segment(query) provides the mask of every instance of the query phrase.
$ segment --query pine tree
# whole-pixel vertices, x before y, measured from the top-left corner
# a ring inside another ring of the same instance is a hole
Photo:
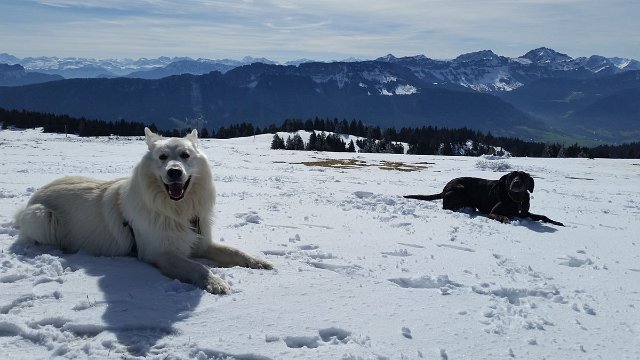
[[[305,145],[304,142],[299,134],[296,133],[293,137],[292,141],[292,145],[293,149],[291,150],[303,150],[305,149]]]
[[[316,150],[319,151],[327,151],[326,133],[323,130],[316,138]]]
[[[306,146],[306,150],[309,151],[313,151],[317,150],[317,136],[315,132],[316,131],[312,131],[308,142]]]
[[[286,149],[286,146],[284,140],[278,134],[274,134],[273,139],[271,145],[271,149],[276,150],[281,150]]]
[[[353,140],[351,140],[348,146],[347,151],[350,152],[355,152],[356,150],[355,151],[355,146]]]
[[[285,145],[285,149],[288,150],[294,150],[293,140],[292,140],[291,136],[288,136]]]

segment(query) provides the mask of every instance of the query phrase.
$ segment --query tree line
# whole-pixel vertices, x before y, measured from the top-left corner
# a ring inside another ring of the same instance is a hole
[[[42,128],[45,133],[58,133],[75,134],[83,137],[116,135],[125,136],[138,136],[144,133],[145,124],[138,122],[130,122],[123,119],[113,122],[91,119],[71,117],[67,115],[59,115],[47,113],[33,112],[29,111],[7,110],[0,108],[0,123],[3,130],[10,126],[23,129],[32,128]],[[148,126],[153,130],[157,132],[157,128],[153,124]]]
[[[355,152],[355,146],[353,140],[350,140],[348,145],[341,135],[334,133],[326,134],[324,131],[319,133],[312,131],[310,135],[307,143],[305,143],[299,134],[289,135],[285,141],[279,134],[274,134],[270,149],[279,150],[294,150],[317,151],[346,152]]]
[[[557,143],[551,144],[521,140],[516,138],[493,136],[490,132],[486,133],[466,128],[453,129],[428,126],[414,128],[404,127],[398,130],[393,128],[382,129],[378,126],[368,125],[359,120],[333,119],[316,118],[312,119],[285,119],[280,126],[273,124],[261,128],[247,122],[213,129],[200,128],[200,138],[216,138],[223,139],[281,132],[293,133],[299,130],[303,130],[315,133],[315,141],[304,145],[304,150],[327,151],[350,151],[352,145],[346,143],[339,134],[348,134],[363,138],[355,142],[362,152],[400,152],[401,143],[408,143],[408,154],[443,155],[461,155],[474,156],[486,154],[499,155],[506,150],[514,156],[547,157],[640,158],[640,142],[627,143],[619,145],[602,145],[590,148],[575,144],[567,146]],[[76,134],[80,136],[141,136],[145,125],[165,136],[181,136],[191,129],[175,130],[158,130],[154,124],[148,125],[138,122],[131,122],[123,119],[112,122],[29,111],[7,110],[0,108],[0,123],[3,129],[12,126],[18,128],[31,128],[42,127],[45,132]],[[301,148],[300,140],[291,138],[290,147],[297,149]],[[287,149],[287,140],[283,140]]]

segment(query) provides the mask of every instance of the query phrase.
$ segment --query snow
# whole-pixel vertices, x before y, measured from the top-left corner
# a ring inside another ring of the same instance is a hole
[[[77,69],[85,67],[102,67],[119,75],[123,75],[138,70],[148,70],[159,67],[163,67],[174,61],[177,61],[184,58],[174,58],[162,57],[155,59],[146,59],[142,58],[137,60],[127,59],[102,59],[84,58],[68,57],[64,58],[54,57],[29,57],[22,59],[18,59],[18,62],[27,69],[31,71],[43,71],[68,70]]]
[[[365,71],[361,73],[363,78],[380,84],[384,84],[392,82],[396,82],[398,79],[397,77],[387,72],[381,71],[380,69],[376,69],[372,71]]]
[[[349,77],[346,71],[346,67],[342,67],[342,71],[334,73],[328,74],[316,74],[311,76],[312,80],[317,83],[326,83],[330,81],[335,81],[340,89],[350,82]]]
[[[473,74],[466,77],[462,77],[459,82],[460,85],[473,89],[480,92],[501,91],[506,91],[506,92],[514,90],[524,85],[524,84],[514,79],[510,74],[507,66],[502,66],[500,67],[488,68],[481,74]]]
[[[530,59],[519,57],[517,58],[509,58],[509,60],[519,63],[523,65],[529,65],[533,63]]]
[[[621,69],[625,69],[631,62],[631,60],[630,59],[626,59],[614,58],[610,60],[612,60],[617,68]]]
[[[396,88],[395,93],[397,95],[409,95],[413,94],[418,93],[418,89],[415,87],[411,85],[405,84],[407,85],[400,85]]]
[[[273,262],[275,271],[212,267],[234,290],[230,296],[214,296],[189,285],[162,276],[156,269],[133,258],[93,257],[83,253],[69,254],[20,242],[11,217],[37,188],[62,175],[83,175],[106,179],[127,176],[146,148],[142,138],[76,138],[30,131],[0,131],[3,176],[0,182],[0,344],[3,358],[20,359],[50,358],[255,359],[490,359],[494,358],[549,359],[640,359],[640,221],[640,166],[637,160],[490,158],[268,151],[272,135],[226,140],[201,140],[210,159],[219,195],[215,238]],[[471,211],[457,212],[442,210],[440,201],[426,202],[404,199],[403,193],[437,193],[449,179],[459,176],[475,176],[495,179],[510,170],[526,170],[536,178],[531,210],[567,224],[565,228],[520,219],[504,225]],[[352,159],[364,166],[342,167],[318,166],[325,159]],[[416,171],[397,171],[381,165],[386,162],[404,162]]]

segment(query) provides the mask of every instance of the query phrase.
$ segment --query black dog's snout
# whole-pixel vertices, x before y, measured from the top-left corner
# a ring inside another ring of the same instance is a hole
[[[168,177],[173,180],[178,180],[182,177],[183,173],[181,169],[173,168],[172,168],[167,171],[167,173]]]

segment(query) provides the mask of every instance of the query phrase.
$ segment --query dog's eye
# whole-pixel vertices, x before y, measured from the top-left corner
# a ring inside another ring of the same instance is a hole
[[[188,159],[190,157],[189,153],[185,152],[184,152],[180,154],[180,157],[183,159]]]
[[[168,159],[168,156],[166,154],[162,154],[159,156],[159,160],[164,161]]]

